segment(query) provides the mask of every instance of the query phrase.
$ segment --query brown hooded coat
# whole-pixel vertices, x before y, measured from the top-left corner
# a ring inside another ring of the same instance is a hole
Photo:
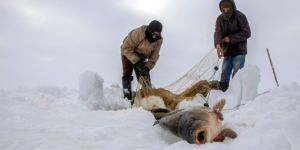
[[[133,64],[137,63],[139,61],[143,61],[148,60],[145,65],[147,67],[151,70],[155,65],[159,57],[159,53],[163,40],[162,38],[152,43],[150,43],[147,39],[145,35],[145,31],[147,27],[148,26],[144,25],[135,29],[130,32],[129,33],[123,41],[123,43],[121,46],[121,54],[124,56]]]

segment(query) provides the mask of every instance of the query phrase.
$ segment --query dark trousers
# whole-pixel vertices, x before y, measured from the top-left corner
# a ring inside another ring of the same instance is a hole
[[[134,67],[134,66],[126,57],[122,55],[121,57],[122,61],[123,73],[123,78],[124,80],[128,80],[132,81],[133,79],[132,74],[134,69],[138,82],[140,78],[140,73],[138,69]],[[149,75],[148,73],[147,78],[150,82],[150,74]]]

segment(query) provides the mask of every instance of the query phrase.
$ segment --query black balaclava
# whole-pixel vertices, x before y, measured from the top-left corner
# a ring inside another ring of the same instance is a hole
[[[162,25],[159,21],[155,20],[154,20],[152,21],[151,21],[149,25],[147,27],[145,33],[146,37],[150,43],[152,43],[162,38],[160,37],[162,36],[159,36],[155,38],[153,38],[152,33],[157,32],[161,33],[162,31]]]
[[[235,4],[233,0],[221,0],[221,2],[219,4],[220,11],[222,12],[222,15],[225,20],[229,20],[236,10],[236,8]],[[227,11],[223,10],[226,9],[227,9]]]

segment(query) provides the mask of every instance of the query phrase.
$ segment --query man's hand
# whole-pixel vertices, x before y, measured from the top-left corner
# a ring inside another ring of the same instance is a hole
[[[225,36],[227,37],[224,37],[223,41],[226,43],[230,43],[230,39],[229,36]]]
[[[140,75],[143,76],[148,76],[149,74],[149,70],[150,72],[149,68],[144,66],[144,68],[143,66],[141,70],[140,71]]]
[[[145,62],[144,61],[140,61],[133,65],[133,66],[138,72],[141,76],[145,76],[149,75],[150,68],[149,70],[149,68],[145,66]]]
[[[217,54],[219,58],[223,57],[224,55],[224,49],[219,45],[221,44],[217,44],[216,48],[217,50]]]
[[[144,66],[145,62],[144,61],[140,61],[136,63],[132,66],[135,68],[140,71],[140,69],[141,71]]]

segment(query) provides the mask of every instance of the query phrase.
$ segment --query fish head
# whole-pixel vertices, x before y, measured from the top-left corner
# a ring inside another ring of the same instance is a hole
[[[178,124],[178,132],[181,137],[190,143],[201,144],[202,144],[213,141],[214,138],[220,133],[222,124],[222,119],[220,118],[220,114],[216,113],[212,110],[208,111],[204,109],[201,109],[196,111],[196,110],[189,112],[187,112],[181,116],[181,117]]]
[[[207,127],[208,127],[208,117],[207,113],[196,111],[191,111],[183,114],[180,118],[178,124],[178,132],[180,136],[188,142],[191,143],[205,143],[207,142],[208,132],[209,131]]]

